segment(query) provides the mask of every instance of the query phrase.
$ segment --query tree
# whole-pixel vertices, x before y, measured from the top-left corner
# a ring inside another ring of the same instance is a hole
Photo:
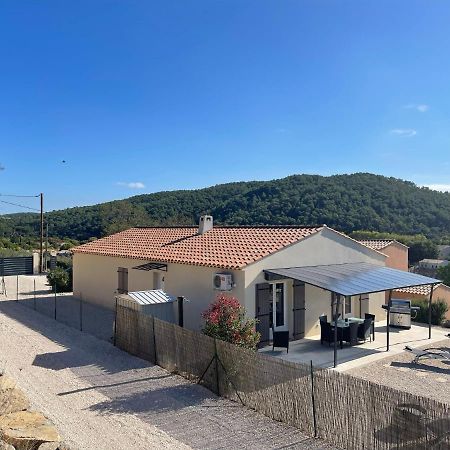
[[[433,259],[437,258],[438,254],[438,249],[437,245],[433,242],[427,239],[423,239],[416,242],[412,242],[409,246],[409,260],[412,264],[416,263],[421,260],[426,258]]]
[[[439,267],[437,271],[437,278],[443,281],[443,283],[447,285],[448,286],[450,286],[450,262],[449,264],[443,267]]]
[[[236,298],[220,294],[210,306],[202,315],[205,320],[205,325],[202,331],[206,335],[229,342],[238,346],[255,350],[260,338],[260,334],[256,330],[256,320],[246,318],[245,310]]]
[[[70,292],[72,289],[72,277],[68,270],[64,270],[62,267],[58,267],[50,271],[47,275],[47,279],[49,283],[52,287],[54,289],[58,292]]]

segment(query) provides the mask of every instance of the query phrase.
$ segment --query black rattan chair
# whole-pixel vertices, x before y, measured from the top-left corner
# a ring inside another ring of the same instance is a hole
[[[272,329],[273,333],[273,350],[277,347],[281,347],[286,348],[288,354],[289,348],[289,331],[275,331],[273,327]]]
[[[372,340],[375,340],[375,315],[367,313],[365,313],[365,319],[366,319],[370,318],[372,321]]]
[[[368,337],[372,342],[372,337],[371,333],[372,329],[372,322],[373,322],[371,318],[366,318],[362,324],[359,324],[358,329],[358,339],[364,340],[364,343]]]
[[[357,323],[349,323],[349,326],[344,328],[343,331],[343,341],[348,342],[351,346],[359,344],[358,343],[358,336],[359,324]]]
[[[334,342],[334,328],[330,323],[322,321],[320,321],[321,331],[321,346],[326,341],[329,345]],[[340,343],[341,349],[342,347],[342,343],[343,337],[342,330],[339,326],[337,332],[337,339]]]

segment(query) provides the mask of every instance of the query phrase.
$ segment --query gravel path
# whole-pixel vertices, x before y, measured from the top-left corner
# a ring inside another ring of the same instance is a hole
[[[450,364],[442,361],[427,359],[422,359],[420,363],[413,363],[414,356],[408,352],[404,352],[385,358],[375,362],[346,372],[348,374],[362,378],[414,394],[431,398],[438,401],[450,404]],[[450,351],[450,338],[439,342],[422,346],[418,348],[444,348]]]
[[[252,449],[268,448],[277,449],[332,449],[320,441],[307,437],[294,428],[271,420],[236,403],[217,397],[203,387],[191,384],[182,378],[121,351],[110,344],[66,326],[12,301],[1,301],[0,306],[0,363],[28,395],[34,407],[42,411],[53,420],[66,440],[80,450],[112,450],[162,448],[189,448],[214,449],[229,448]]]

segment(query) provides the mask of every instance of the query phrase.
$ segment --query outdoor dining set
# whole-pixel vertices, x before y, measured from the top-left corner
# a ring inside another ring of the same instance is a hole
[[[340,344],[342,349],[344,341],[351,346],[361,343],[365,343],[368,338],[370,341],[375,340],[375,329],[374,325],[375,319],[374,315],[365,313],[365,318],[347,317],[343,319],[339,317],[337,321],[337,340]],[[329,345],[335,341],[335,321],[329,322],[326,315],[320,316],[321,338],[321,345],[326,341]]]

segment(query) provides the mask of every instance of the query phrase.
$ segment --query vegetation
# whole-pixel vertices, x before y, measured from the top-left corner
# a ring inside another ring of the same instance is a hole
[[[73,277],[72,264],[72,258],[60,257],[57,261],[57,267],[49,272],[47,276],[48,283],[52,286],[52,289],[56,289],[57,292],[72,292]]]
[[[314,175],[296,175],[277,180],[229,183],[198,190],[183,190],[141,195],[122,200],[92,206],[71,208],[47,213],[50,236],[64,240],[68,238],[85,241],[93,237],[98,237],[136,225],[195,225],[200,214],[213,214],[216,223],[224,225],[305,225],[324,224],[347,233],[357,230],[364,230],[411,235],[420,235],[441,243],[450,243],[450,193],[442,193],[419,187],[410,182],[366,173],[325,177]],[[25,236],[39,236],[39,216],[33,213],[21,213],[4,216],[8,220],[0,220],[0,236],[9,237],[13,234]]]
[[[437,278],[443,281],[443,283],[447,285],[448,286],[450,286],[450,264],[449,264],[446,266],[438,268],[437,273]]]
[[[433,325],[440,325],[444,324],[446,312],[448,311],[448,305],[444,300],[438,299],[433,301],[431,307],[431,321]],[[420,307],[420,308],[414,321],[422,323],[428,323],[428,317],[429,305],[428,300],[412,300],[412,306],[416,306]]]
[[[255,329],[256,321],[251,319],[247,319],[245,315],[245,310],[236,298],[232,297],[228,297],[221,293],[217,298],[202,315],[205,320],[205,325],[202,331],[206,335],[229,342],[238,346],[255,350],[260,338],[260,334]]]

